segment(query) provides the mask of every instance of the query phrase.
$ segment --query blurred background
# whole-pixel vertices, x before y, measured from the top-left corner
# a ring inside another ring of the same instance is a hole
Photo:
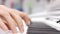
[[[13,8],[26,13],[29,15],[33,14],[31,15],[34,16],[40,16],[38,17],[43,16],[50,16],[48,17],[53,16],[54,19],[55,16],[60,16],[60,10],[59,12],[60,7],[59,9],[60,3],[59,5],[60,0],[0,0],[0,4],[4,5],[10,8]],[[47,14],[47,12],[48,12],[48,13]],[[59,17],[59,18],[60,18],[60,17]]]
[[[0,0],[0,4],[5,5],[8,7],[13,8],[19,10],[28,14],[37,13],[42,12],[46,10],[47,10],[47,6],[51,3],[55,1],[53,0]]]

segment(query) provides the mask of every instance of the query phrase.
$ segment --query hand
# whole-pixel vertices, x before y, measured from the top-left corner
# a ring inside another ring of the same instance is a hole
[[[0,5],[0,28],[2,28],[4,30],[10,30],[8,29],[12,30],[13,33],[17,33],[16,26],[18,26],[20,30],[21,33],[24,31],[22,21],[22,19],[25,21],[26,25],[30,25],[31,20],[30,19],[25,13],[19,11],[14,9],[8,8],[6,6]]]

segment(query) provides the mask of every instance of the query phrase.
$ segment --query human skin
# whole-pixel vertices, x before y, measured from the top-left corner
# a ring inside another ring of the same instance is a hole
[[[24,13],[14,9],[9,8],[3,5],[0,5],[0,28],[7,31],[8,30],[10,30],[14,33],[12,34],[17,34],[18,32],[16,29],[16,27],[17,25],[21,33],[24,32],[23,26],[22,19],[25,21],[26,25],[30,25],[31,20],[30,19],[27,14]]]

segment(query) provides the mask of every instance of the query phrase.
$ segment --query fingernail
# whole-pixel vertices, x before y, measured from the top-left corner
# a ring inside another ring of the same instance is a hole
[[[28,26],[32,24],[33,23],[29,21],[28,24]]]
[[[2,30],[7,31],[8,31],[8,28],[6,28]]]
[[[15,29],[11,31],[14,33],[18,33],[17,29]]]
[[[24,32],[24,28],[22,27],[20,30],[21,34],[22,33]]]
[[[18,32],[13,32],[13,34],[18,34]]]

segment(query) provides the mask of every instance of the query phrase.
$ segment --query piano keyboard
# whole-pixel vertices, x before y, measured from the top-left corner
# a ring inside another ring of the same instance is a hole
[[[30,25],[29,25],[28,29],[27,34],[60,34],[60,31],[58,31],[55,29],[41,22],[34,22]]]

